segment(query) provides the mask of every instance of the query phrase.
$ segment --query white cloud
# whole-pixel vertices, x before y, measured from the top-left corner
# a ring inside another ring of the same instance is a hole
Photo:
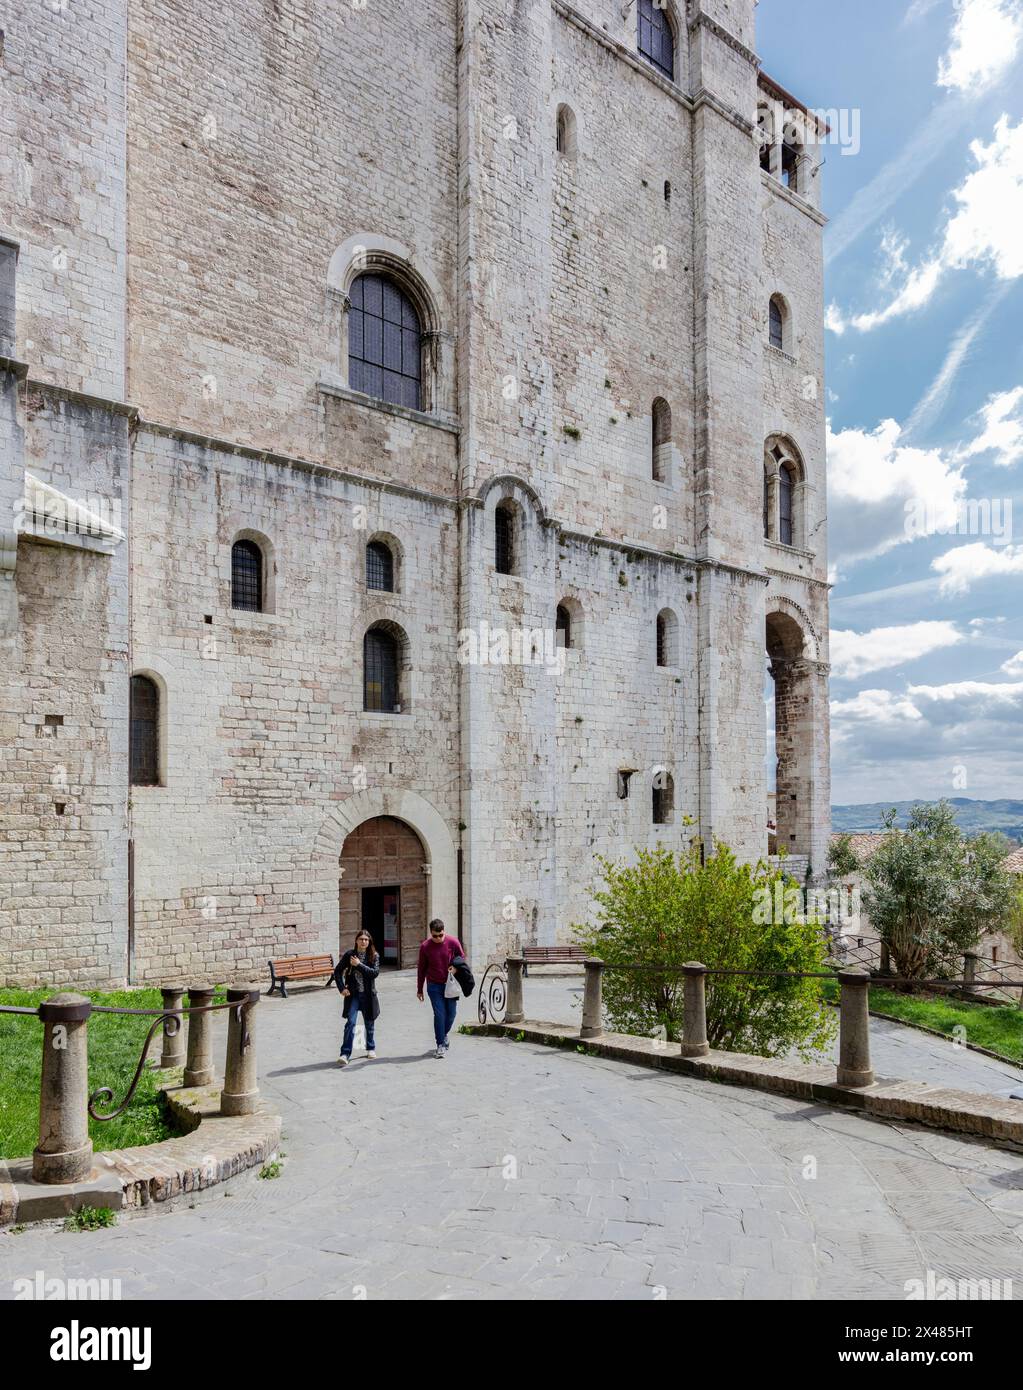
[[[921,721],[924,717],[910,698],[885,689],[869,689],[860,692],[851,699],[831,702],[830,708],[832,720],[832,740],[845,739],[852,736],[854,732],[845,725],[864,722],[877,725],[894,726]]]
[[[994,452],[994,463],[1003,467],[1012,466],[1023,458],[1023,385],[1013,389],[990,396],[978,415],[983,427],[979,435],[961,450],[958,457],[967,458],[990,451]]]
[[[967,593],[975,583],[992,576],[1010,576],[1023,575],[1023,545],[1008,545],[995,548],[981,541],[957,547],[932,560],[931,568],[941,575],[940,592],[946,596]]]
[[[913,448],[901,443],[902,430],[895,420],[884,420],[871,432],[855,428],[832,433],[829,422],[827,439],[829,496],[832,502],[829,521],[829,542],[836,565],[886,553],[902,542],[956,525],[959,503],[965,496],[966,484],[959,465],[944,456],[940,450]],[[910,527],[908,509],[925,510],[925,525]]]
[[[974,140],[969,147],[977,166],[951,194],[958,206],[946,223],[940,247],[905,273],[904,284],[892,300],[884,307],[856,315],[845,315],[835,304],[828,307],[825,325],[838,334],[850,327],[865,332],[925,306],[931,300],[948,270],[989,265],[1000,280],[1008,281],[1023,275],[1023,157],[1023,121],[1012,127],[1004,114],[995,125],[990,145]],[[897,245],[889,232],[884,239],[888,269],[882,273],[882,283],[893,265],[891,246]]]
[[[839,678],[855,679],[866,674],[901,665],[935,651],[953,646],[964,640],[964,634],[950,621],[921,621],[912,624],[883,627],[860,633],[850,630],[832,630],[830,638],[832,672]]]
[[[956,13],[949,50],[939,62],[937,82],[940,86],[974,94],[998,81],[1015,61],[1023,34],[1023,14],[1016,0],[956,0]]]
[[[1023,649],[1001,665],[1001,669],[1010,676],[1015,677],[1023,677]]]

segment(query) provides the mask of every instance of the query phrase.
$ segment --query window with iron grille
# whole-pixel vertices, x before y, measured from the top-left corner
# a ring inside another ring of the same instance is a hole
[[[251,540],[239,540],[232,545],[232,609],[261,612],[263,608],[263,556],[259,546]]]
[[[385,543],[374,541],[367,546],[366,557],[367,588],[391,592],[394,588],[393,557],[390,549]]]
[[[652,790],[652,818],[654,824],[668,824],[672,822],[673,814],[673,781],[670,775],[662,771],[656,774]]]
[[[154,682],[146,676],[132,676],[130,684],[130,725],[129,760],[130,784],[136,786],[159,785],[159,692]]]
[[[657,664],[660,668],[668,666],[668,641],[667,622],[664,615],[658,615],[656,622],[656,642]]]
[[[779,471],[778,483],[779,495],[779,539],[782,544],[793,545],[793,475],[789,466],[783,464]]]
[[[399,705],[399,644],[395,636],[382,628],[371,628],[366,632],[364,640],[364,710],[379,712],[395,712]]]
[[[657,5],[654,0],[639,0],[638,15],[638,50],[653,66],[670,79],[674,80],[674,40],[670,22],[663,6]]]
[[[777,299],[772,298],[770,302],[770,343],[773,348],[784,349],[784,318],[782,309]]]
[[[421,406],[421,327],[419,317],[411,301],[392,280],[377,274],[363,274],[354,281],[350,289],[349,330],[349,384],[351,388],[387,402],[419,410]]]
[[[515,571],[515,516],[511,505],[502,503],[495,509],[495,567],[498,573],[512,575]]]
[[[563,605],[558,605],[556,612],[556,643],[557,647],[571,648],[571,617],[568,609]]]

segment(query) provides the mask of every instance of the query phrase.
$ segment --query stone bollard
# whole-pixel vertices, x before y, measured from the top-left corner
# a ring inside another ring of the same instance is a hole
[[[87,1022],[92,1010],[92,1003],[80,994],[64,992],[39,1005],[39,1016],[44,1025],[40,1104],[39,1142],[33,1153],[32,1176],[36,1182],[54,1184],[70,1183],[87,1179],[92,1169],[93,1147],[88,1131],[88,1081]]]
[[[227,989],[227,998],[230,1003],[250,1006],[228,1009],[228,1030],[223,1087],[220,1100],[220,1114],[233,1116],[249,1114],[256,1110],[259,1100],[257,1077],[255,1038],[255,1010],[260,998],[260,988],[252,986],[241,986]]]
[[[177,1028],[172,1030],[172,1020],[165,1020],[163,1027],[163,1043],[159,1069],[167,1069],[183,1066],[185,1062],[185,1040],[183,1032],[183,1016],[181,1012],[184,989],[179,986],[161,987],[163,1013],[174,1013]]]
[[[837,1085],[849,1087],[864,1087],[872,1085],[875,1079],[870,1060],[869,1021],[869,972],[853,970],[839,972],[840,994],[840,1021],[839,1060],[837,1070]]]
[[[524,960],[520,958],[508,958],[505,963],[507,974],[507,996],[505,1016],[506,1023],[518,1023],[524,1021],[523,990],[523,980]]]
[[[683,1038],[681,1044],[681,1055],[685,1057],[698,1057],[708,1055],[710,1050],[707,1035],[706,1012],[706,983],[707,967],[700,962],[688,962],[681,968],[684,977],[683,1020]]]
[[[587,958],[584,962],[585,975],[580,1038],[585,1039],[599,1037],[603,1033],[602,1018],[602,977],[604,969],[604,962],[596,958]]]
[[[977,988],[976,977],[977,965],[979,958],[974,952],[966,952],[964,956],[964,992],[975,992]]]
[[[187,1056],[182,1085],[189,1087],[211,1085],[215,1079],[212,1050],[212,1012],[190,1012],[188,1018]],[[207,986],[188,989],[188,1002],[191,1009],[202,1008],[213,1003],[214,990]]]

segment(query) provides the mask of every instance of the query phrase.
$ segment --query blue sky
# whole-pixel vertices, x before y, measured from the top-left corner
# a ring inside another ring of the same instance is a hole
[[[757,46],[765,71],[814,109],[845,109],[847,133],[859,122],[859,141],[824,148],[827,382],[832,655],[832,800],[836,803],[960,795],[982,799],[1023,795],[1023,0],[759,0]]]

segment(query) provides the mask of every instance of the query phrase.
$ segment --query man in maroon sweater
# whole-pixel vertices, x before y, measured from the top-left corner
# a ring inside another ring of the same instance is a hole
[[[444,1059],[449,1045],[448,1036],[454,1023],[458,997],[445,998],[445,989],[448,981],[454,974],[452,963],[455,958],[465,954],[457,938],[446,935],[443,921],[434,918],[429,925],[429,937],[422,942],[419,950],[417,996],[421,1002],[424,997],[424,982],[433,1009],[436,1049],[434,1057]]]

